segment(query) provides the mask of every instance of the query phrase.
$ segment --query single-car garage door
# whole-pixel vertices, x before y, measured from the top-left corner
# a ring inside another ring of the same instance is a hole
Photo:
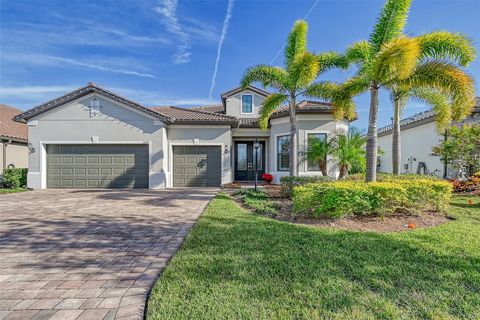
[[[149,171],[148,150],[148,145],[47,145],[47,188],[148,188]]]
[[[221,146],[173,146],[173,187],[218,187],[221,183]]]

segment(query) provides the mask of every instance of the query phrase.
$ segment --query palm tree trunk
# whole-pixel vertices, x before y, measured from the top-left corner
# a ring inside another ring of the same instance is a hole
[[[339,175],[338,179],[343,179],[345,176],[347,172],[347,166],[345,165],[340,165],[340,168]]]
[[[327,167],[326,162],[321,161],[323,162],[320,163],[320,167],[322,174],[322,175],[326,177],[328,173],[327,172]]]
[[[400,125],[400,113],[401,107],[399,98],[394,98],[394,112],[393,123],[392,146],[392,159],[393,173],[396,175],[400,175],[401,148]]]
[[[295,96],[292,96],[289,103],[290,125],[290,151],[289,158],[290,172],[290,176],[297,176],[298,169],[297,158],[297,149],[296,116],[296,109],[295,111],[296,104],[296,100]]]
[[[376,83],[373,82],[370,89],[371,93],[371,97],[369,115],[369,121],[367,138],[366,153],[366,182],[376,181],[377,161],[377,124],[378,102],[378,88]]]

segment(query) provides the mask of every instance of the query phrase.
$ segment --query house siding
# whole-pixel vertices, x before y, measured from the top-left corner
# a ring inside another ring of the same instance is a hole
[[[16,168],[28,168],[28,148],[26,143],[21,143],[13,142],[9,143],[1,142],[0,145],[0,173],[12,163]],[[6,149],[4,146],[5,143]]]
[[[245,90],[229,97],[226,102],[226,114],[232,116],[250,118],[258,117],[261,105],[264,103],[265,97],[249,90]],[[241,114],[241,96],[245,94],[249,94],[253,95],[253,114]]]
[[[149,170],[150,188],[166,188],[166,178],[164,168],[164,151],[162,142],[166,133],[163,123],[103,97],[94,94],[82,98],[28,120],[29,141],[35,151],[29,154],[28,186],[37,189],[46,187],[46,144],[53,144],[140,144],[149,144],[150,166]],[[98,99],[102,107],[96,114],[92,114],[89,107],[90,101],[94,98]]]

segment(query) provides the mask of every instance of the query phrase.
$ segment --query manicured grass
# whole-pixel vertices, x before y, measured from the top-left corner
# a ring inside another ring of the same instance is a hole
[[[28,189],[22,188],[0,188],[0,194],[4,194],[15,193],[21,192],[28,191]]]
[[[458,219],[434,228],[398,233],[361,233],[289,224],[249,213],[241,208],[227,196],[220,194],[212,202],[153,288],[148,304],[147,319],[381,319],[479,319],[480,312],[480,198],[474,198],[474,205],[468,204],[466,197],[455,197],[448,212]]]

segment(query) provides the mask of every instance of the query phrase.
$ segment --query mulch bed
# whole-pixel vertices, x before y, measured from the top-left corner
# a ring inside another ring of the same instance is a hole
[[[298,224],[308,225],[316,227],[324,227],[345,230],[359,231],[390,232],[396,232],[409,231],[421,228],[428,228],[443,224],[454,219],[443,214],[434,212],[426,212],[419,215],[410,215],[406,214],[390,215],[383,218],[368,216],[356,216],[337,219],[328,218],[324,217],[320,218],[314,218],[301,215],[296,215],[292,214],[293,210],[293,206],[291,200],[281,198],[277,198],[273,200],[279,204],[279,214],[270,218],[282,221]]]

